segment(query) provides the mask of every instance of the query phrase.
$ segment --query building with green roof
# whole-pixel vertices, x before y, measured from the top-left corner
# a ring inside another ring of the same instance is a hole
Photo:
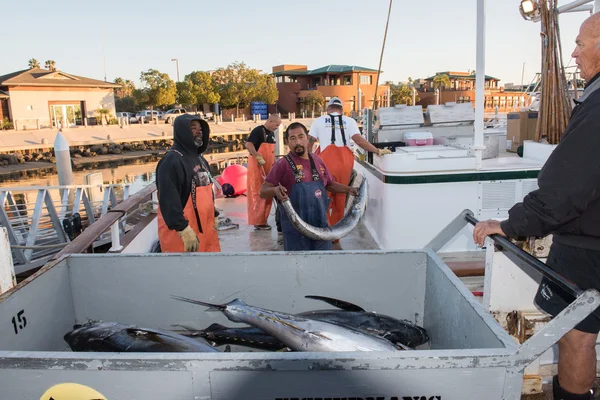
[[[306,99],[312,91],[319,91],[323,96],[326,103],[331,97],[337,97],[341,99],[344,105],[344,111],[348,114],[357,113],[360,109],[373,106],[373,100],[377,78],[378,70],[354,65],[337,65],[333,64],[310,70],[306,65],[286,65],[273,66],[272,74],[275,78],[279,92],[278,109],[284,113],[292,112],[301,113],[305,111],[312,112],[312,107],[308,108],[306,104]],[[378,107],[388,105],[388,86],[379,84],[377,100]],[[315,109],[317,113],[324,109],[324,105]]]

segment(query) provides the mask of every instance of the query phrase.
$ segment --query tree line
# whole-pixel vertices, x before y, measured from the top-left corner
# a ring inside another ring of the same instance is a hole
[[[154,69],[150,69],[141,73],[140,77],[143,87],[137,89],[131,80],[116,78],[114,82],[120,86],[115,91],[116,110],[133,112],[150,108],[163,108],[178,104],[193,110],[201,110],[204,104],[211,104],[218,103],[223,108],[236,108],[236,113],[239,117],[239,110],[244,108],[254,101],[259,101],[269,104],[275,103],[278,98],[278,91],[274,80],[270,74],[262,73],[255,69],[250,68],[244,63],[235,62],[225,67],[210,72],[204,71],[194,71],[186,75],[181,82],[174,82],[167,74]]]

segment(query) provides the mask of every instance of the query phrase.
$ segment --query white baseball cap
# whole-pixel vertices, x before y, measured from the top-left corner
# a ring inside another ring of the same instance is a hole
[[[341,100],[337,97],[332,97],[334,98],[331,98],[328,104],[328,108],[330,106],[336,106],[343,107],[343,104]]]

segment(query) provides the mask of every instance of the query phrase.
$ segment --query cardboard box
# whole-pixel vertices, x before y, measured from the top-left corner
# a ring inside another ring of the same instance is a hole
[[[536,131],[538,119],[538,114],[540,114],[536,111],[537,112],[530,111],[528,114],[527,124],[528,138],[530,140],[536,140]]]
[[[535,133],[537,124],[538,114],[537,112],[522,111],[524,112],[512,112],[507,114],[507,139],[506,144],[508,152],[517,152],[518,147],[522,146],[525,140],[535,140]]]

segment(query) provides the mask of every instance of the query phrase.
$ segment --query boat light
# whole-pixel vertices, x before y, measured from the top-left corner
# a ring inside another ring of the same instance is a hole
[[[526,20],[537,20],[540,16],[540,8],[537,0],[522,0],[519,7],[522,17]]]

